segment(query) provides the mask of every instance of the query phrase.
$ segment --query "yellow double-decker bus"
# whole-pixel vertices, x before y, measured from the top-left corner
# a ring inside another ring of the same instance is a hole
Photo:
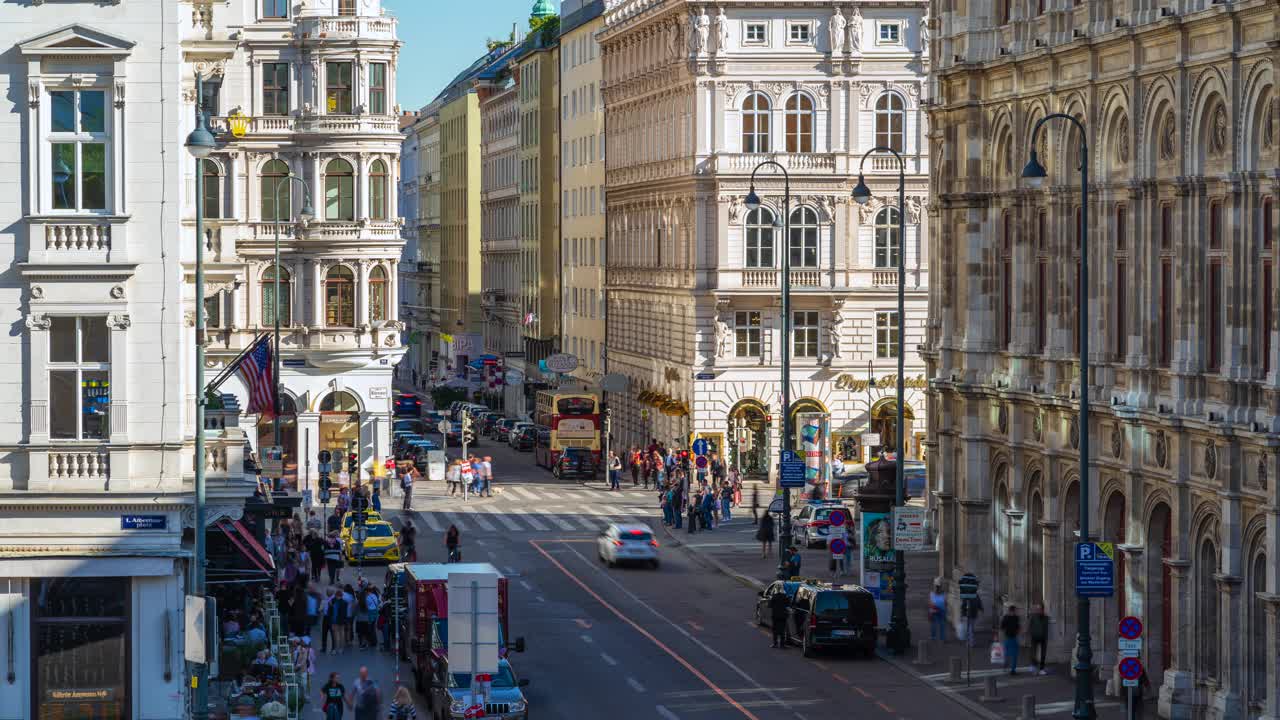
[[[547,390],[537,392],[535,407],[535,421],[549,431],[548,442],[538,442],[535,448],[535,462],[542,467],[551,468],[555,466],[564,450],[568,448],[578,448],[590,451],[596,468],[601,464],[601,419],[599,399],[595,395]]]

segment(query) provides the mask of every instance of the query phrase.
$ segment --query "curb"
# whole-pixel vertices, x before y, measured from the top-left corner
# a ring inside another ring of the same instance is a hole
[[[938,685],[925,680],[922,674],[915,669],[910,663],[898,658],[883,648],[877,648],[878,657],[900,671],[916,679],[922,684],[935,690],[948,699],[963,707],[976,716],[987,718],[991,720],[1006,720],[1005,717],[962,695],[953,688],[946,685]]]
[[[683,552],[696,562],[719,572],[749,588],[758,591],[762,590],[766,587],[766,583],[734,571],[722,562],[705,554],[686,544],[680,540],[671,528],[655,518],[650,518],[649,523],[651,527],[659,527],[667,538],[670,544],[681,548]]]

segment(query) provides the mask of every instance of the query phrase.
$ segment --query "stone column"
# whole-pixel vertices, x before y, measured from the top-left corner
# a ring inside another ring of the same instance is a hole
[[[296,260],[290,264],[291,279],[289,303],[290,309],[290,325],[295,327],[307,324],[307,320],[304,316],[304,310],[303,299],[305,295],[306,263],[301,260]]]
[[[368,326],[370,317],[369,306],[369,284],[370,266],[368,261],[360,261],[357,269],[355,294],[356,314],[355,323],[357,327]]]
[[[1261,598],[1266,605],[1266,680],[1267,691],[1262,712],[1258,720],[1280,720],[1280,594],[1272,593],[1260,593]],[[1251,629],[1255,633],[1258,629]]]
[[[311,307],[308,325],[317,328],[322,328],[326,326],[324,308],[323,283],[323,269],[319,260],[314,258],[307,261],[310,268],[311,298]]]
[[[386,316],[386,320],[391,321],[395,321],[399,319],[398,310],[399,292],[398,267],[398,261],[393,260],[389,262],[387,299]]]
[[[1051,619],[1050,628],[1050,639],[1046,653],[1046,662],[1059,659],[1058,648],[1063,647],[1070,649],[1073,645],[1074,639],[1063,636],[1066,626],[1065,619],[1068,613],[1074,613],[1075,607],[1065,608],[1060,605],[1061,593],[1051,591],[1060,586],[1059,578],[1063,577],[1060,534],[1061,522],[1043,519],[1038,530],[1041,534],[1042,554],[1042,571],[1041,586],[1044,590],[1044,606],[1046,615]],[[1037,528],[1030,528],[1028,532],[1036,532]],[[1054,642],[1055,634],[1059,642]]]
[[[1243,678],[1244,661],[1248,645],[1245,639],[1245,629],[1240,619],[1247,610],[1242,601],[1241,585],[1243,578],[1237,575],[1215,574],[1214,578],[1217,584],[1219,593],[1219,633],[1220,639],[1218,688],[1211,694],[1206,715],[1212,720],[1241,720],[1247,716],[1244,694],[1247,685]]]
[[[1190,633],[1175,631],[1170,639],[1173,658],[1173,667],[1166,670],[1158,701],[1159,716],[1171,720],[1191,720],[1194,697],[1191,654],[1194,648],[1194,640]],[[1170,608],[1172,628],[1190,628],[1193,621],[1192,608],[1188,586],[1191,582],[1190,561],[1177,559],[1165,559],[1165,563],[1170,569]]]

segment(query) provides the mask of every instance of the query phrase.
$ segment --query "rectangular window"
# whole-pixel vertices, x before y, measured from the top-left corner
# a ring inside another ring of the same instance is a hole
[[[50,196],[52,208],[58,210],[103,210],[107,208],[106,114],[105,91],[100,90],[50,91],[51,116],[49,137],[51,150]]]
[[[349,62],[328,62],[326,66],[326,106],[328,114],[350,114],[352,110],[352,75],[353,65]]]
[[[1168,249],[1172,247],[1173,225],[1173,208],[1171,203],[1165,203],[1160,206],[1160,214],[1161,218],[1160,227],[1160,247],[1163,249]]]
[[[1127,267],[1125,260],[1121,260],[1116,262],[1115,293],[1115,336],[1116,357],[1117,361],[1123,362],[1127,354]]]
[[[263,11],[261,16],[265,19],[279,19],[288,17],[288,0],[262,0]]]
[[[200,106],[202,111],[212,117],[220,115],[220,103],[219,101],[222,82],[220,78],[210,78],[204,80],[201,84],[201,97]]]
[[[383,115],[387,113],[387,63],[371,63],[369,69],[370,82],[369,95],[369,109],[371,114]]]
[[[1127,210],[1125,205],[1121,204],[1117,204],[1115,214],[1115,242],[1117,251],[1121,251],[1125,248],[1127,236]]]
[[[65,577],[32,579],[31,597],[40,599],[30,604],[32,614],[33,678],[41,720],[57,718],[129,718],[128,702],[131,675],[128,662],[130,629],[128,600],[131,596],[130,578],[125,577]]]
[[[1221,367],[1222,303],[1222,265],[1220,260],[1211,260],[1208,266],[1208,276],[1206,286],[1206,325],[1207,331],[1205,369],[1209,372],[1219,372]]]
[[[338,12],[339,16],[352,16],[356,15],[356,10],[357,0],[338,0]]]
[[[212,296],[206,297],[204,305],[205,323],[206,327],[214,328],[218,328],[222,326],[221,319],[222,296],[220,292],[215,292]]]
[[[750,44],[762,44],[766,42],[767,36],[767,25],[762,22],[753,22],[745,24],[744,42]]]
[[[1269,260],[1263,263],[1262,296],[1260,304],[1261,310],[1261,330],[1262,369],[1264,374],[1270,372],[1271,368],[1272,342],[1272,328],[1275,306],[1274,299],[1274,270],[1273,263]]]
[[[1268,249],[1272,247],[1274,230],[1273,223],[1273,201],[1270,197],[1263,199],[1262,206],[1262,213],[1261,217],[1262,231],[1261,235],[1262,239],[1262,247]]]
[[[1037,263],[1036,304],[1036,345],[1040,353],[1046,352],[1048,336],[1048,319],[1047,315],[1048,295],[1046,286],[1047,276],[1047,263],[1044,259]]]
[[[1171,364],[1173,339],[1172,317],[1173,289],[1173,281],[1172,264],[1168,258],[1161,261],[1158,309],[1159,315],[1159,331],[1158,362],[1160,366],[1167,367]]]
[[[812,39],[812,29],[810,23],[806,22],[794,22],[789,24],[789,40],[793,43],[810,43]]]
[[[878,44],[901,44],[901,23],[897,22],[880,22],[877,24],[878,32]]]
[[[1012,322],[1012,262],[1007,259],[1002,262],[1001,281],[1001,307],[1000,345],[1007,348],[1011,342]]]
[[[262,83],[263,115],[279,116],[286,115],[290,112],[289,91],[290,64],[286,63],[263,63],[262,68]]]
[[[51,322],[49,343],[49,425],[51,439],[80,440],[105,440],[109,438],[110,392],[109,334],[104,317],[54,317]]]
[[[898,335],[900,331],[897,311],[892,311],[876,312],[876,358],[897,358]]]
[[[735,347],[737,357],[761,357],[761,312],[735,312]]]
[[[793,313],[793,323],[792,332],[794,340],[793,345],[793,355],[798,358],[818,358],[818,340],[819,336],[818,311],[798,311]]]

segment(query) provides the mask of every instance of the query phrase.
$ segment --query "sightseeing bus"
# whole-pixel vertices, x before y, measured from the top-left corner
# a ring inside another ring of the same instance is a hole
[[[590,451],[595,465],[599,468],[601,460],[601,426],[600,401],[595,395],[546,390],[537,392],[535,408],[535,423],[550,430],[548,443],[539,442],[535,448],[535,461],[540,467],[553,468],[565,448],[579,448]]]

